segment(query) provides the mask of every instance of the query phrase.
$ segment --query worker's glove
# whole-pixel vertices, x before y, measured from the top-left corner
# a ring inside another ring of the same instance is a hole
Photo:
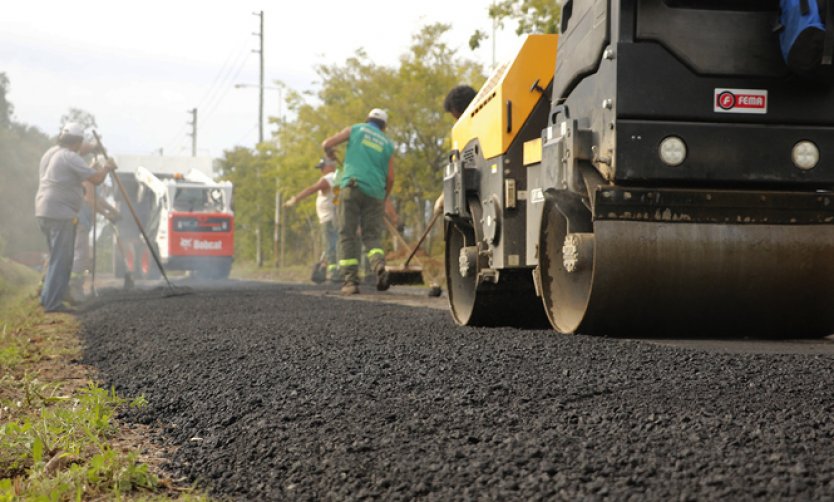
[[[291,198],[287,200],[284,204],[284,207],[289,208],[293,206],[297,203],[297,198],[294,196],[291,197]]]
[[[108,158],[105,165],[105,169],[106,169],[111,172],[116,170],[118,168],[117,167],[115,163],[112,159]]]
[[[118,223],[122,218],[121,213],[118,211],[111,211],[107,216],[108,220],[112,223]]]
[[[444,194],[441,193],[441,194],[435,201],[433,209],[434,213],[438,213],[442,211],[444,207]]]
[[[84,156],[90,154],[95,154],[97,151],[97,144],[95,141],[91,142],[84,141],[81,146],[79,150],[79,155]]]

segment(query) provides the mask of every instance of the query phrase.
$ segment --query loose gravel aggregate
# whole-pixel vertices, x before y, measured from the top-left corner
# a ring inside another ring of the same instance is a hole
[[[167,466],[174,476],[202,484],[220,497],[238,500],[553,500],[602,499],[625,500],[799,499],[834,500],[834,358],[829,355],[729,354],[660,346],[641,342],[501,328],[483,329],[455,327],[448,313],[437,310],[299,294],[303,285],[245,285],[234,288],[205,289],[186,296],[161,298],[159,291],[103,296],[81,314],[86,363],[98,369],[104,382],[126,396],[144,395],[150,404],[123,417],[127,422],[155,425],[160,443],[176,447]]]

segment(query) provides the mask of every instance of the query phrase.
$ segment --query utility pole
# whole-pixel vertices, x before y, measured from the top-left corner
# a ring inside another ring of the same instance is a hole
[[[252,13],[260,18],[260,31],[252,34],[259,37],[259,49],[252,51],[259,54],[260,66],[259,91],[259,113],[258,111],[259,144],[264,141],[263,121],[264,105],[264,11]]]
[[[187,111],[192,115],[192,121],[187,124],[192,127],[192,131],[190,135],[192,140],[192,157],[196,157],[197,146],[197,107]]]
[[[276,177],[275,179],[275,223],[272,232],[272,252],[273,264],[276,268],[280,268],[284,266],[278,253],[279,251],[280,233],[282,226],[282,220],[284,216],[283,211],[281,211],[281,192],[279,191],[280,183]]]
[[[258,129],[259,131],[258,144],[262,144],[264,139],[263,128],[264,74],[264,12],[262,10],[252,14],[258,16],[260,21],[259,32],[252,34],[259,37],[259,49],[252,51],[259,54],[260,63],[259,96]],[[256,263],[257,267],[261,267],[263,263],[262,245],[261,214],[260,198],[258,197],[256,223]],[[260,171],[256,173],[260,183]]]

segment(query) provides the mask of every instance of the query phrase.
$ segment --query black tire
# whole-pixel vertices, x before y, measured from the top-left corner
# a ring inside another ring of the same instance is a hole
[[[228,257],[215,261],[213,261],[193,270],[194,275],[199,279],[208,280],[222,280],[227,279],[230,273],[232,265],[232,258]]]

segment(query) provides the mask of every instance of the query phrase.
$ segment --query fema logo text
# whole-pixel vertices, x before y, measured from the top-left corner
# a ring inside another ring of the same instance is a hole
[[[714,111],[721,113],[736,113],[763,114],[767,113],[767,104],[768,90],[740,89],[715,89],[714,96],[715,96]]]

